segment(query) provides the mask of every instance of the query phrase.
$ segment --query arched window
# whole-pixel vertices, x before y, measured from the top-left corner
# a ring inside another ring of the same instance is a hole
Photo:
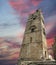
[[[34,26],[33,24],[30,28],[32,33],[33,32],[34,32],[36,28],[35,24]]]
[[[35,29],[33,28],[32,27],[31,32],[34,32]]]

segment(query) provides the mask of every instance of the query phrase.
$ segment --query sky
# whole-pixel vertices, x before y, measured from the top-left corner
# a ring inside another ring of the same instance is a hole
[[[44,17],[44,21],[45,25],[46,35],[48,46],[51,46],[54,42],[54,38],[56,35],[56,0],[0,0],[0,50],[4,52],[1,52],[0,53],[0,60],[3,60],[1,61],[1,65],[4,65],[2,62],[4,62],[5,58],[7,60],[14,60],[14,62],[17,58],[18,59],[21,45],[20,47],[20,45],[22,42],[23,36],[25,29],[28,16],[33,13],[38,9],[41,9],[42,12]],[[12,61],[8,61],[7,65],[9,65],[11,62]],[[14,65],[15,65],[16,61],[15,63],[11,63]],[[3,55],[1,55],[1,53],[3,53]],[[17,49],[17,51],[14,50]],[[10,54],[10,55],[7,54],[11,53]],[[9,49],[9,53],[8,51]],[[12,49],[12,53],[11,51]],[[5,64],[6,65],[6,61]]]
[[[19,21],[21,20],[17,18],[20,18],[20,16],[15,14],[14,15],[15,11],[13,9],[13,7],[12,9],[8,2],[8,0],[0,0],[0,37],[12,36],[12,37],[17,35],[15,34],[19,34],[17,33],[22,29],[18,28],[20,27]],[[19,30],[18,31],[18,29],[19,29]]]

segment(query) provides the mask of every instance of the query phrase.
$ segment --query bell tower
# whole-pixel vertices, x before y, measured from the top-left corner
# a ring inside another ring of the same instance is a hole
[[[19,62],[26,61],[36,61],[44,59],[47,59],[48,57],[47,47],[46,38],[45,30],[44,23],[44,19],[42,14],[40,10],[36,10],[36,12],[30,15],[28,19],[28,22],[27,22],[25,31],[22,45],[21,49],[20,56],[19,60],[22,60]],[[21,63],[20,65],[22,65]]]

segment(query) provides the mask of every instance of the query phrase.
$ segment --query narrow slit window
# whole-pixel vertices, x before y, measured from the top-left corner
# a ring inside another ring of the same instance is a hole
[[[45,30],[43,27],[43,34],[46,35]]]
[[[46,56],[46,50],[45,52],[45,58]]]
[[[30,44],[32,41],[32,37],[30,37]]]

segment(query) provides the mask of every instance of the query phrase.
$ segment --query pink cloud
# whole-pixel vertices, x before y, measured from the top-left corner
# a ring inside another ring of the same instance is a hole
[[[54,39],[52,38],[48,39],[47,38],[47,43],[48,47],[51,47],[54,42]]]
[[[17,44],[20,42],[16,43],[16,40],[13,41],[12,39],[11,41],[5,40],[7,38],[0,38],[0,44],[1,42],[0,47],[0,52],[2,52],[4,53],[0,54],[2,57],[0,59],[17,59],[19,56],[20,49],[21,45]],[[9,52],[9,53],[8,54],[8,52]]]
[[[51,17],[47,18],[45,23],[46,29],[47,38],[54,38],[56,35],[56,15],[52,15],[54,16],[49,16]]]
[[[10,2],[9,2],[12,7],[20,13],[25,12],[23,13],[28,13],[27,9],[28,10],[30,10],[31,7],[34,7],[30,5],[36,5],[37,6],[40,2],[41,1],[43,0],[10,0]]]
[[[48,22],[45,24],[46,28],[45,26],[46,30],[46,33],[49,34],[49,33],[52,29],[54,25],[54,23],[52,22]]]
[[[27,5],[28,4],[23,1],[25,0],[18,0],[16,1],[10,0],[10,4],[17,12],[18,13],[22,14],[22,15],[26,13],[26,11],[24,11],[30,7]]]
[[[40,1],[43,1],[41,0],[31,0],[33,5],[36,6],[38,5]]]
[[[34,7],[38,6],[38,4],[43,0],[9,0],[9,2],[12,7],[17,13],[19,16],[20,14],[21,19],[20,23],[24,26],[25,25],[25,21],[27,21],[27,18],[28,14],[34,13],[33,12],[37,9]]]

